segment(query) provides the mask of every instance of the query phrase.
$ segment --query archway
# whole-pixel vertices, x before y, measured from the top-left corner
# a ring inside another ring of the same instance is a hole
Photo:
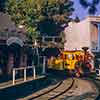
[[[9,46],[14,43],[15,43],[21,46],[22,48],[24,44],[23,40],[19,39],[21,38],[15,37],[10,37],[7,41],[7,45]]]
[[[22,40],[17,37],[11,37],[7,40],[6,44],[7,42],[8,48],[8,60],[7,73],[9,73],[10,74],[13,67],[19,67],[21,62],[20,63],[21,59],[20,61],[21,57],[21,51],[24,44]]]
[[[13,43],[8,47],[9,51],[9,55],[7,56],[10,56],[14,57],[10,59],[13,60],[13,65],[14,63],[13,67],[19,67],[20,63],[21,50],[21,46],[20,45],[16,43]]]

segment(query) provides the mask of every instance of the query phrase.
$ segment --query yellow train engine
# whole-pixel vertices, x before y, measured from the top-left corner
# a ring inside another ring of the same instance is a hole
[[[75,72],[78,77],[82,74],[84,73],[83,69],[89,69],[87,70],[92,71],[94,68],[93,64],[91,64],[92,60],[93,60],[93,56],[87,51],[87,48],[83,49],[85,50],[79,50],[65,51],[61,51],[60,55],[57,56],[59,57],[52,57],[49,59],[48,60],[48,68],[51,68],[57,70],[65,70],[65,69],[69,71],[69,73],[71,73]]]

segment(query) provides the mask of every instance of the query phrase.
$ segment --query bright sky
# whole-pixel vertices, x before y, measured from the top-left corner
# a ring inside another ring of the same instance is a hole
[[[87,9],[85,9],[79,4],[79,0],[72,0],[74,1],[74,5],[75,11],[73,14],[73,17],[78,16],[81,20],[87,17],[85,16],[88,16]],[[97,11],[98,10],[95,15],[99,15],[100,17],[100,2],[97,7]],[[91,1],[93,0],[88,0]]]

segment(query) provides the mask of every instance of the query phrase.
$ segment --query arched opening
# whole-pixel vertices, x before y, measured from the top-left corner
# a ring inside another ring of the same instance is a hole
[[[12,56],[14,58],[10,59],[12,58],[9,59],[14,61],[11,63],[13,63],[13,67],[19,67],[20,66],[20,62],[21,52],[21,46],[20,45],[16,43],[12,43],[8,48],[9,52],[8,56],[11,57]]]
[[[23,42],[24,41],[17,37],[10,37],[7,41],[7,45],[9,46],[14,43],[19,44],[22,48],[24,44]]]
[[[24,44],[22,40],[17,37],[11,37],[7,40],[6,44],[7,42],[8,50],[8,58],[7,71],[8,74],[11,74],[12,70],[12,68],[20,67],[21,62],[21,58],[22,54],[21,56],[23,46]]]

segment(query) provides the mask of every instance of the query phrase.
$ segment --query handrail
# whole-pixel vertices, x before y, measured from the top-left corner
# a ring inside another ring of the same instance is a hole
[[[25,67],[15,68],[12,69],[19,70],[23,69],[27,68],[25,69],[33,68],[33,66],[27,66],[29,67]]]
[[[19,70],[23,70],[24,72],[24,83],[26,81],[27,73],[26,75],[26,70],[29,69],[33,69],[33,77],[35,80],[36,76],[35,66],[33,65],[34,66],[23,67],[17,68],[13,68],[13,86],[15,83],[16,77],[15,79],[16,75],[15,72]]]
[[[36,69],[34,65],[34,63],[32,66],[24,67],[17,68],[13,68],[12,79],[13,77],[13,86],[15,84],[16,76],[16,71],[22,70],[24,73],[24,83],[27,79],[26,80],[27,77],[27,71],[25,70],[30,69],[34,70],[33,71],[33,77],[35,80],[36,76]],[[46,74],[46,57],[44,56],[39,56],[38,59],[38,64],[40,64],[39,59],[39,58],[43,57],[43,61],[42,66],[43,64],[42,73],[42,74]]]

